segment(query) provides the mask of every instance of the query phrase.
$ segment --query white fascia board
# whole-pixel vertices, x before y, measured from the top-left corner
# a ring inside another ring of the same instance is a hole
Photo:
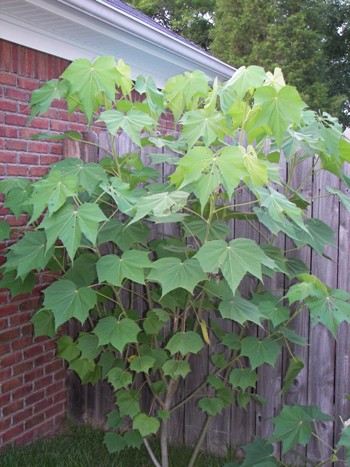
[[[140,38],[144,41],[181,58],[193,64],[192,70],[199,66],[202,70],[204,67],[211,77],[219,76],[224,79],[230,78],[236,70],[225,63],[188,43],[169,35],[157,28],[153,27],[149,23],[145,23],[123,11],[118,10],[117,8],[100,0],[84,0],[84,3],[79,0],[58,0],[58,2],[76,9],[85,14],[90,15],[99,20]]]

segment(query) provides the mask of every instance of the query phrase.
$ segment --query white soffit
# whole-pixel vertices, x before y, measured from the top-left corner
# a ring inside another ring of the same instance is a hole
[[[216,75],[223,81],[232,76],[235,70],[231,67],[192,45],[168,35],[165,31],[155,28],[100,0],[0,0],[0,38],[70,60],[83,57],[90,59],[103,55],[112,55],[117,59],[122,58],[126,64],[130,66],[134,79],[139,74],[152,75],[159,87],[163,86],[169,77],[186,71],[201,70],[213,79]]]

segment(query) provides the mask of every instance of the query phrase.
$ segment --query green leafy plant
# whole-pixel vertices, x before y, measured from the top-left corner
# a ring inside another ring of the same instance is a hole
[[[291,357],[282,392],[286,392],[304,365],[300,357],[292,353],[293,344],[304,342],[292,328],[293,319],[307,308],[314,324],[321,323],[335,335],[341,321],[350,322],[349,293],[331,289],[308,271],[305,264],[278,247],[277,237],[285,234],[298,249],[308,245],[321,255],[325,246],[333,242],[331,229],[320,220],[307,218],[308,202],[292,184],[294,170],[306,161],[313,161],[301,185],[324,169],[332,172],[349,186],[341,166],[350,160],[350,144],[342,136],[340,124],[329,116],[308,111],[295,88],[285,85],[280,69],[271,74],[258,67],[240,68],[226,84],[210,81],[201,71],[171,78],[160,92],[151,78],[139,77],[133,84],[127,66],[120,60],[117,65],[112,57],[102,57],[91,63],[84,59],[74,61],[58,80],[49,81],[32,94],[31,117],[44,114],[56,97],[66,100],[69,111],[81,110],[90,124],[104,124],[110,139],[109,156],[97,163],[86,163],[71,157],[53,165],[49,173],[39,180],[8,179],[1,182],[0,189],[6,195],[5,206],[17,216],[25,212],[30,220],[24,232],[0,223],[2,239],[16,233],[18,240],[8,248],[0,286],[8,287],[13,296],[31,290],[40,271],[52,271],[53,281],[43,292],[42,306],[32,318],[36,336],[58,334],[57,353],[86,384],[106,379],[115,390],[116,408],[107,418],[111,430],[104,438],[111,453],[145,444],[155,466],[168,467],[168,433],[174,412],[187,403],[196,403],[206,417],[189,466],[193,466],[212,419],[235,402],[243,408],[256,399],[257,371],[263,364],[274,365],[284,347]],[[256,439],[245,450],[243,465],[278,465],[271,442],[281,441],[283,455],[298,445],[306,445],[313,433],[314,422],[330,419],[316,407],[285,406],[273,422],[276,426],[271,440]],[[191,375],[194,355],[202,355],[208,347],[211,354],[212,368],[192,393],[179,400],[179,390]],[[260,233],[261,243],[248,238],[233,238],[229,222],[235,219],[249,223]],[[166,110],[178,125],[177,135],[158,135],[158,118]],[[116,154],[114,140],[122,130],[131,138],[136,149],[131,154]],[[291,285],[278,295],[269,290],[269,278],[282,274]],[[81,331],[75,339],[68,335],[65,324],[71,319],[81,322]],[[161,459],[157,459],[148,440],[159,433]],[[81,139],[80,135],[70,132],[60,135],[38,134],[39,139],[60,138]],[[348,427],[344,430],[338,446],[333,447],[332,460],[341,446],[349,447]],[[288,165],[288,180],[281,177],[278,167],[283,153]],[[344,193],[330,187],[330,196],[338,196],[347,209],[350,201]],[[140,405],[140,393],[146,386],[150,395],[148,407]],[[159,168],[163,162],[171,175],[162,179]],[[246,192],[249,201],[239,202],[239,193]],[[224,331],[224,322],[232,324],[235,331]],[[259,338],[249,331],[259,325]],[[142,95],[143,100],[131,98],[133,93]],[[250,289],[241,284],[249,277]]]

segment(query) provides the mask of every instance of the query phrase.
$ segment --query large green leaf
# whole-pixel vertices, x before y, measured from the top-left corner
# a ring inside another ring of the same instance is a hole
[[[18,182],[13,183],[12,187],[7,191],[6,198],[3,206],[10,209],[15,215],[17,217],[22,213],[28,213],[30,216],[32,213],[32,207],[29,201],[33,189],[33,185],[26,179],[18,179],[17,178]],[[1,191],[1,185],[0,188]]]
[[[199,408],[210,416],[215,416],[220,414],[224,408],[224,404],[223,400],[217,397],[207,397],[199,400],[198,404]]]
[[[95,246],[98,230],[101,222],[108,220],[101,210],[96,204],[89,203],[85,203],[76,207],[71,204],[67,204],[58,211],[54,213],[50,216],[46,215],[39,227],[45,229],[49,249],[58,238],[62,241],[71,259],[74,259],[77,250],[81,242],[82,234]]]
[[[294,235],[292,236],[293,240],[297,247],[301,247],[307,244],[311,246],[318,254],[322,255],[325,246],[328,245],[334,246],[334,230],[325,223],[319,219],[308,219],[305,221],[305,225],[308,231],[297,228],[294,229]]]
[[[141,94],[145,93],[147,97],[146,101],[152,113],[156,118],[160,116],[164,109],[163,95],[158,89],[153,79],[149,75],[146,79],[141,75],[139,75],[136,80],[135,85],[135,90]]]
[[[151,130],[155,123],[153,119],[147,113],[137,110],[131,110],[125,113],[115,110],[106,110],[100,114],[100,117],[98,121],[103,121],[106,125],[109,132],[115,136],[121,128],[129,136],[134,143],[140,146],[141,144],[141,133],[143,129]]]
[[[185,218],[182,223],[184,229],[184,233],[186,237],[197,237],[201,243],[205,243],[206,236],[208,241],[219,239],[224,241],[231,232],[231,230],[226,223],[215,220],[208,225],[208,223],[201,219],[190,217],[192,218]]]
[[[178,351],[183,356],[187,355],[188,353],[192,353],[196,354],[202,349],[204,344],[202,340],[198,334],[192,331],[188,331],[186,332],[178,332],[174,334],[170,339],[165,348],[170,351],[171,355],[175,355]]]
[[[254,66],[253,65],[248,67],[243,66],[238,69],[234,74],[230,80],[225,83],[224,88],[229,90],[235,95],[236,99],[241,100],[249,90],[260,87],[263,83],[266,77],[265,71],[262,67]]]
[[[81,332],[78,339],[77,340],[76,345],[79,350],[80,350],[81,354],[81,358],[94,359],[96,356],[100,351],[98,344],[98,340],[96,336],[93,334],[86,332]]]
[[[44,309],[40,309],[35,313],[31,319],[31,321],[34,326],[34,338],[41,336],[47,336],[51,338],[55,336],[55,326],[54,317],[51,311]]]
[[[116,177],[111,177],[108,182],[102,182],[100,185],[101,189],[114,199],[113,200],[116,202],[118,208],[122,213],[130,215],[134,207],[138,200],[136,196],[132,192],[128,183],[123,182],[120,178]]]
[[[163,296],[172,290],[179,288],[183,288],[191,293],[192,293],[194,288],[198,283],[207,279],[207,275],[202,270],[199,263],[196,259],[189,259],[182,261],[178,258],[172,257],[165,257],[167,258],[162,258],[152,263],[152,269],[147,278],[148,281],[155,281],[160,283],[162,288],[162,294]]]
[[[70,280],[78,287],[91,285],[95,280],[97,278],[96,263],[98,259],[97,255],[90,253],[84,253],[78,257],[64,275],[64,279]]]
[[[121,435],[117,433],[113,432],[108,432],[104,434],[104,443],[106,446],[109,453],[113,454],[121,451],[127,447],[127,443]]]
[[[96,293],[91,289],[87,287],[82,287],[78,288],[72,281],[62,279],[55,282],[44,290],[44,306],[52,311],[55,318],[55,323],[56,329],[61,325],[73,317],[77,319],[83,324],[88,316],[89,311],[95,306],[97,302]]]
[[[103,102],[101,94],[102,92],[110,101],[114,102],[116,94],[116,82],[118,77],[118,73],[114,57],[99,57],[92,63],[86,58],[74,60],[68,67],[61,76],[70,83],[69,92],[71,96],[75,94],[77,95],[82,106],[84,112],[89,123],[92,123],[93,113]]]
[[[231,289],[234,294],[244,275],[248,272],[261,280],[262,278],[262,264],[273,268],[275,264],[271,259],[267,257],[259,246],[254,241],[249,239],[240,238],[230,241],[229,243],[219,240],[215,240],[208,242],[199,249],[195,256],[201,264],[203,271],[210,273],[217,274],[221,270]]]
[[[156,359],[149,355],[145,355],[143,356],[137,357],[133,358],[130,364],[130,369],[138,373],[142,372],[146,373],[150,372],[149,371],[153,366],[156,362]]]
[[[330,290],[329,293],[316,297],[312,297],[307,300],[306,303],[310,310],[310,314],[313,325],[321,323],[328,328],[335,338],[340,323],[344,321],[350,324],[350,305],[349,300],[350,296],[348,292],[339,289],[337,290]]]
[[[222,301],[219,305],[219,310],[223,318],[229,319],[237,322],[242,325],[246,322],[249,321],[254,323],[260,325],[261,321],[265,318],[258,306],[250,301],[243,299],[237,291],[235,295],[230,300],[226,300]]]
[[[101,257],[96,264],[98,278],[101,283],[105,281],[116,286],[121,286],[124,279],[126,278],[138,283],[144,284],[144,269],[152,267],[152,263],[148,258],[148,252],[136,250],[129,250],[124,252],[121,257],[112,254]]]
[[[109,242],[113,242],[123,251],[129,250],[131,246],[138,243],[147,246],[147,240],[150,230],[144,223],[138,222],[130,225],[122,223],[120,220],[112,218],[107,222],[103,224],[98,233],[98,244],[101,244]]]
[[[124,370],[118,367],[115,367],[110,370],[107,375],[108,381],[113,387],[115,391],[116,390],[123,388],[127,388],[132,382],[132,374],[126,370]]]
[[[301,358],[297,356],[293,356],[290,360],[289,364],[288,369],[285,376],[284,377],[284,384],[281,391],[281,394],[284,394],[288,392],[288,390],[291,386],[300,372],[301,372],[304,367],[304,363]]]
[[[137,200],[136,211],[134,218],[130,221],[129,226],[146,216],[151,214],[157,218],[162,218],[166,219],[170,215],[174,214],[185,206],[189,193],[182,191],[175,191],[171,192],[165,192],[144,196]]]
[[[64,359],[69,362],[76,359],[78,356],[79,358],[80,353],[79,349],[77,349],[76,345],[73,341],[73,339],[69,336],[62,336],[57,340],[56,344],[57,350],[57,356],[60,358]]]
[[[158,334],[160,330],[164,327],[165,323],[169,321],[169,314],[165,311],[161,309],[152,309],[147,312],[146,318],[143,322],[143,327],[146,334]]]
[[[16,270],[17,274],[16,277],[20,277],[23,281],[28,273],[34,270],[43,270],[53,255],[53,248],[47,248],[47,240],[44,232],[38,231],[27,231],[21,240],[10,247],[10,251],[7,255],[6,270]]]
[[[254,121],[254,128],[267,125],[272,131],[277,143],[281,144],[282,140],[287,129],[290,124],[299,122],[301,118],[301,112],[306,106],[299,94],[294,87],[286,86],[278,90],[272,87],[263,86],[256,90],[254,97],[255,105],[259,106],[259,110],[256,115]]]
[[[133,421],[133,428],[139,431],[142,437],[146,437],[150,434],[156,434],[160,426],[160,423],[158,419],[154,417],[151,417],[144,413],[140,413],[138,414],[137,414]]]
[[[204,109],[200,109],[198,110],[190,111],[184,114],[180,122],[183,127],[183,137],[187,138],[188,147],[191,148],[198,140],[202,139],[205,145],[208,146],[213,143],[217,139],[223,139],[225,135],[225,120],[222,114],[215,110],[209,112]]]
[[[116,396],[117,404],[119,408],[121,416],[128,416],[134,418],[140,411],[139,401],[140,395],[139,391],[133,390],[128,390],[122,389],[117,392]]]
[[[174,379],[176,379],[181,376],[183,378],[185,378],[187,374],[191,371],[189,363],[185,361],[179,360],[168,360],[163,364],[162,369],[163,371],[165,376],[169,376]]]
[[[241,356],[248,356],[252,369],[254,369],[264,363],[268,363],[269,365],[274,366],[275,362],[281,351],[279,345],[273,340],[266,338],[261,340],[253,336],[249,336],[242,339]]]
[[[31,292],[35,285],[36,281],[35,275],[30,272],[22,279],[20,277],[16,277],[17,275],[16,270],[12,270],[7,272],[3,273],[2,278],[0,281],[0,288],[5,288],[9,290],[12,298],[16,297],[18,295],[26,293]]]
[[[195,71],[191,73],[187,72],[182,75],[178,75],[169,79],[165,85],[163,90],[168,106],[172,112],[177,123],[184,109],[188,109],[195,105],[201,97],[206,97],[209,89],[208,83],[209,79],[202,71]]]
[[[52,170],[48,176],[41,179],[33,185],[33,191],[28,202],[33,205],[33,213],[30,222],[37,220],[47,206],[50,215],[60,209],[64,204],[68,198],[77,195],[78,179],[76,175],[65,175],[58,171]]]
[[[102,182],[107,180],[107,175],[105,171],[100,164],[92,163],[85,163],[81,160],[77,158],[67,158],[57,163],[52,165],[52,170],[57,170],[66,176],[70,175],[77,176],[78,184],[86,190],[90,195],[96,187]]]
[[[31,112],[29,120],[30,122],[34,117],[36,115],[41,115],[45,113],[49,108],[53,100],[62,98],[66,92],[68,88],[68,82],[63,80],[61,82],[57,79],[53,79],[44,83],[40,88],[33,91],[31,96],[31,100],[28,107],[31,107]]]
[[[230,383],[233,387],[240,387],[244,391],[249,387],[255,387],[257,382],[259,378],[256,372],[251,370],[250,368],[236,368],[231,371],[229,379]]]
[[[127,344],[137,342],[137,336],[141,329],[134,321],[128,318],[124,318],[119,321],[112,316],[109,316],[100,320],[93,331],[97,336],[99,340],[99,345],[112,344],[118,351],[122,352],[124,348]]]
[[[289,451],[298,444],[305,446],[310,439],[312,434],[313,424],[316,421],[329,421],[333,418],[323,413],[322,413],[318,407],[309,407],[294,405],[296,406],[284,406],[278,416],[273,419],[275,426],[272,438],[273,441],[282,441],[283,454]]]
[[[246,457],[241,467],[253,467],[257,466],[264,467],[274,467],[279,465],[278,461],[273,455],[274,448],[272,444],[268,441],[260,438],[255,438],[253,442],[243,447],[246,454]]]

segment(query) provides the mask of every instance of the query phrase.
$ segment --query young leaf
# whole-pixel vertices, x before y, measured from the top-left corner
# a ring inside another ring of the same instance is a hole
[[[79,350],[80,350],[81,354],[81,358],[94,359],[99,352],[98,344],[98,340],[96,336],[92,334],[88,333],[81,332],[78,339],[77,340],[76,345]]]
[[[253,467],[257,466],[264,467],[274,467],[279,465],[278,461],[273,455],[273,445],[269,441],[259,438],[255,438],[253,442],[246,445],[243,448],[246,454],[246,457],[241,467]]]
[[[10,252],[7,254],[6,271],[16,270],[17,272],[16,278],[20,277],[23,281],[29,272],[36,270],[43,270],[52,256],[54,251],[53,248],[47,248],[47,240],[44,232],[38,231],[27,231],[21,240],[10,247]]]
[[[120,129],[124,130],[126,134],[130,137],[133,142],[139,146],[141,146],[141,135],[142,130],[151,130],[155,122],[147,113],[137,110],[131,110],[125,113],[115,110],[106,110],[100,114],[100,117],[98,121],[103,121],[106,125],[108,130],[112,135],[116,135]]]
[[[99,57],[92,63],[86,58],[74,60],[68,67],[61,76],[63,78],[69,82],[69,93],[72,97],[75,93],[78,97],[89,124],[91,124],[94,111],[102,105],[101,92],[111,101],[114,102],[116,93],[116,82],[118,74],[114,57]]]
[[[35,115],[41,115],[45,113],[49,108],[51,104],[54,99],[61,99],[65,94],[68,88],[68,83],[64,80],[52,79],[43,84],[39,89],[33,91],[29,105],[31,108],[31,112],[29,122],[33,119]]]
[[[124,440],[122,436],[117,433],[113,432],[108,432],[104,434],[104,444],[106,445],[108,452],[112,454],[121,451],[127,447],[127,443],[126,440]]]
[[[33,316],[30,321],[34,326],[34,338],[41,336],[47,336],[51,338],[55,336],[55,326],[54,317],[51,311],[44,309],[39,309]]]
[[[133,421],[133,429],[134,429],[138,430],[143,438],[149,435],[150,434],[156,434],[160,426],[160,422],[157,418],[148,416],[144,413],[140,413],[138,414],[137,414]]]
[[[215,416],[220,414],[224,408],[224,403],[221,398],[215,397],[205,397],[207,398],[200,399],[198,403],[199,408],[210,416]]]
[[[101,283],[105,281],[115,286],[121,286],[124,279],[127,278],[137,283],[144,284],[144,268],[152,267],[152,264],[148,258],[148,252],[136,250],[128,250],[120,257],[117,255],[107,255],[100,258],[96,264],[98,278]]]
[[[109,316],[100,320],[93,331],[97,336],[99,340],[99,345],[112,344],[118,351],[122,352],[125,346],[129,343],[137,342],[137,335],[141,330],[137,324],[132,320],[128,318],[125,318],[118,321],[115,317]]]
[[[270,127],[276,140],[277,144],[281,144],[284,135],[288,127],[292,123],[298,123],[301,118],[301,112],[306,106],[299,94],[294,87],[286,86],[278,90],[272,87],[265,86],[257,89],[254,95],[254,104],[260,107],[254,119],[254,128],[266,125]]]
[[[210,113],[204,109],[200,109],[198,110],[190,111],[184,114],[180,122],[183,127],[183,137],[187,139],[188,147],[191,148],[198,140],[202,138],[204,143],[207,147],[217,139],[223,139],[225,135],[225,120],[220,112],[214,110]]]
[[[152,368],[156,361],[156,359],[148,355],[143,355],[145,356],[137,357],[133,358],[130,364],[130,370],[140,373],[141,372],[148,373],[151,368]]]
[[[233,387],[240,387],[244,391],[249,387],[255,387],[257,382],[259,378],[255,371],[248,368],[236,368],[231,371],[229,379],[230,383]]]
[[[169,376],[174,379],[176,379],[181,376],[183,378],[185,378],[190,371],[191,371],[189,363],[184,361],[178,360],[168,360],[163,364],[162,369],[163,371],[165,376]]]
[[[117,404],[120,410],[120,414],[122,417],[127,416],[134,418],[140,411],[139,403],[139,399],[140,395],[138,391],[122,389],[117,392],[116,397]]]
[[[186,332],[178,332],[172,335],[170,339],[165,348],[170,351],[171,355],[173,355],[180,351],[182,356],[186,356],[188,353],[192,353],[196,354],[202,349],[204,344],[202,340],[198,334],[192,331]]]
[[[75,344],[70,336],[62,336],[57,340],[56,344],[57,348],[57,356],[68,361],[69,362],[79,357],[80,353]]]
[[[160,330],[164,327],[165,323],[169,321],[169,314],[165,311],[161,309],[152,309],[147,312],[147,316],[143,323],[143,327],[146,334],[158,334]]]
[[[124,435],[124,440],[125,440],[128,447],[139,449],[143,443],[143,441],[142,437],[139,432],[140,431],[128,430]]]
[[[127,388],[132,382],[133,377],[131,373],[118,367],[114,368],[113,368],[107,373],[108,382],[113,386],[114,390],[117,390],[123,388]]]
[[[344,321],[350,324],[350,305],[349,300],[350,296],[346,291],[337,289],[339,290],[330,290],[329,293],[310,298],[306,301],[306,305],[309,307],[312,324],[315,325],[321,323],[336,337],[337,330],[340,323]]]
[[[73,317],[77,319],[83,324],[87,318],[89,311],[97,304],[96,294],[93,290],[87,287],[78,288],[74,283],[68,280],[58,280],[44,290],[44,306],[52,311],[55,318],[55,323],[56,329],[61,325]]]
[[[247,92],[256,88],[261,87],[266,77],[265,70],[261,67],[255,66],[251,66],[247,67],[243,66],[237,70],[229,81],[224,84],[224,90],[228,89],[233,93],[238,100],[242,100]]]
[[[241,356],[248,356],[252,369],[256,368],[264,363],[268,363],[269,365],[274,366],[275,362],[281,351],[279,345],[274,341],[268,338],[261,340],[253,336],[249,336],[242,339]]]
[[[246,322],[249,321],[259,325],[261,325],[261,320],[265,318],[258,306],[250,301],[243,299],[237,291],[235,295],[230,300],[226,300],[222,301],[219,305],[219,310],[223,318],[229,319],[237,322],[242,325]]]
[[[172,257],[165,257],[167,258],[162,258],[152,263],[152,269],[147,278],[148,281],[155,281],[160,283],[162,287],[162,296],[166,295],[169,292],[178,288],[183,288],[191,293],[192,293],[194,288],[198,283],[207,279],[207,275],[204,273],[196,259],[189,259],[182,261],[178,258]]]

